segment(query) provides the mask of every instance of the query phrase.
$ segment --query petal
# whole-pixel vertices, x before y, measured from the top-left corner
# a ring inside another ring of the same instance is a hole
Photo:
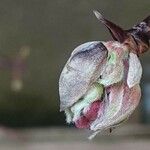
[[[127,79],[127,83],[129,87],[130,88],[131,88],[135,85],[140,83],[141,78],[142,74],[142,67],[140,61],[137,56],[136,54],[132,53],[130,53],[129,62],[129,69]]]
[[[113,89],[110,89],[110,95],[108,101],[107,103],[106,101],[106,105],[104,109],[105,110],[103,116],[103,117],[98,118],[92,123],[90,128],[94,131],[101,130],[105,130],[107,129],[115,126],[130,116],[137,106],[140,100],[141,94],[140,88],[139,85],[136,85],[130,89],[126,84],[122,83],[121,85],[116,85],[111,88]],[[112,96],[111,94],[112,92]]]
[[[106,65],[103,72],[102,73],[101,80],[100,78],[99,83],[103,84],[106,87],[111,86],[112,84],[120,82],[122,80],[123,80],[125,72],[124,72],[126,68],[125,64],[124,66],[124,62],[128,57],[128,48],[124,45],[119,43],[119,42],[109,41],[111,42],[107,42],[103,44],[107,47],[108,51],[108,56]]]
[[[76,48],[73,52],[70,58],[64,68],[61,74],[59,82],[60,103],[60,109],[63,110],[71,106],[81,98],[87,91],[92,84],[97,80],[101,73],[105,64],[107,56],[107,50],[105,46],[100,42],[98,41],[94,41],[96,42],[89,42],[82,45]]]
[[[123,61],[119,60],[114,64],[107,63],[107,64],[104,71],[102,75],[102,79],[101,79],[98,81],[99,83],[104,85],[106,87],[112,85],[112,84],[120,82],[123,78],[124,72],[124,68]]]

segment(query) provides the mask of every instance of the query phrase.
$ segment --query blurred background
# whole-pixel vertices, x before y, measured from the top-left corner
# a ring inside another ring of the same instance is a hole
[[[0,149],[24,149],[41,149],[45,150],[50,149],[69,149],[76,146],[79,149],[102,149],[117,148],[119,142],[120,148],[131,149],[137,148],[142,149],[150,147],[150,87],[150,53],[148,52],[140,58],[143,66],[143,76],[141,84],[142,90],[142,98],[141,103],[128,122],[122,127],[110,135],[106,134],[102,134],[98,136],[94,143],[87,140],[88,131],[79,131],[72,128],[65,124],[64,114],[59,112],[59,101],[58,84],[59,76],[63,67],[70,55],[73,49],[84,42],[98,40],[102,40],[106,41],[111,39],[110,35],[105,27],[99,23],[91,11],[97,9],[109,19],[127,29],[140,21],[150,14],[150,0],[91,0],[0,0],[0,123],[1,127],[0,132]],[[105,148],[105,142],[111,144]]]

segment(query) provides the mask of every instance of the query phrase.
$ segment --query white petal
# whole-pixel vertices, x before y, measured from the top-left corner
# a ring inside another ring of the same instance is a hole
[[[132,53],[130,53],[129,60],[129,69],[127,79],[127,83],[129,87],[130,88],[131,88],[137,84],[139,84],[141,79],[142,73],[142,67],[140,61],[137,56],[136,54]]]
[[[106,61],[107,55],[107,50],[103,43],[99,41],[94,41],[96,42],[89,42],[82,45],[76,48],[72,53],[61,74],[59,81],[59,85],[60,103],[60,109],[63,110],[71,106],[81,98],[87,91],[90,87],[99,77],[102,71]]]

